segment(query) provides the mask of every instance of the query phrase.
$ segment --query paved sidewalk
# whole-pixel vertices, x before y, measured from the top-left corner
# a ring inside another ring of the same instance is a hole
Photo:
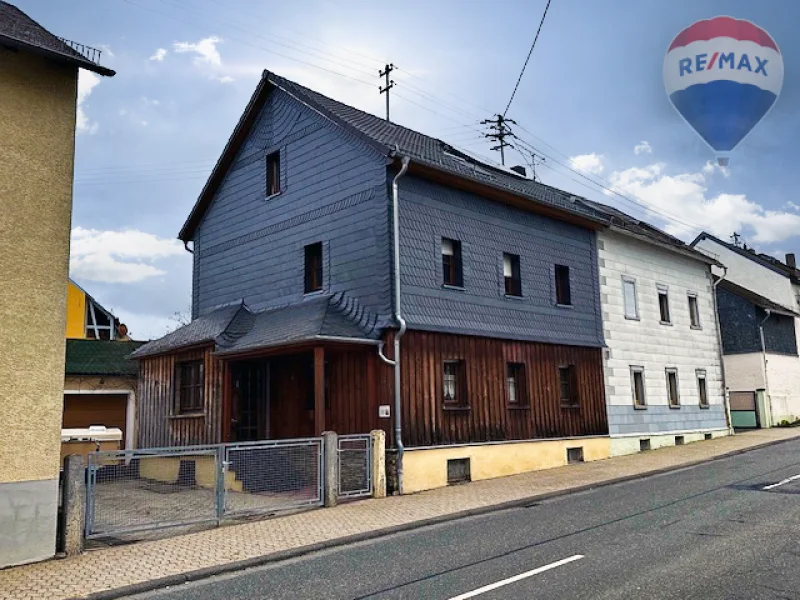
[[[190,573],[203,570],[210,575],[216,570],[226,570],[269,559],[270,555],[284,556],[310,546],[320,546],[385,531],[412,527],[416,524],[477,512],[517,501],[601,484],[622,478],[630,478],[679,467],[778,441],[800,437],[800,428],[779,428],[752,432],[633,455],[434,490],[406,496],[363,501],[271,519],[218,528],[171,538],[91,551],[77,557],[0,570],[0,600],[76,598],[171,577],[173,585]]]

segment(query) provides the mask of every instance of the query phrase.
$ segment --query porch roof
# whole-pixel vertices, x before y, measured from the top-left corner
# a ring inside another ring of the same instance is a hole
[[[142,358],[151,355],[169,353],[206,343],[213,344],[218,355],[234,355],[258,350],[321,340],[354,341],[378,341],[381,333],[377,317],[353,299],[340,292],[333,294],[320,294],[309,297],[298,303],[256,312],[252,311],[243,303],[222,307],[159,339],[148,343],[132,354],[131,358]]]

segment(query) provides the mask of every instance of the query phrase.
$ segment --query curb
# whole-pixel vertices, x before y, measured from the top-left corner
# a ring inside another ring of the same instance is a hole
[[[542,501],[563,496],[659,475],[743,454],[755,450],[797,440],[797,436],[779,440],[773,440],[711,457],[641,473],[622,476],[598,482],[530,496],[510,501],[448,514],[358,534],[333,539],[310,545],[178,574],[113,589],[92,593],[85,596],[71,598],[70,600],[112,600],[196,581],[216,576],[244,570],[307,555],[318,551],[375,539],[447,522],[526,506],[535,501]]]

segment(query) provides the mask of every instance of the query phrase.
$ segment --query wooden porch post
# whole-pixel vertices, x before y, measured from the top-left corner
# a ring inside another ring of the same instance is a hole
[[[320,346],[314,348],[314,413],[315,435],[320,436],[325,430],[325,377],[324,348]]]

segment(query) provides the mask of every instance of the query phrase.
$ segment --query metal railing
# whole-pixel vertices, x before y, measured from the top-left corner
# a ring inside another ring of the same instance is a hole
[[[90,453],[87,458],[85,534],[86,539],[107,537],[179,526],[185,526],[254,514],[265,514],[323,504],[323,451],[321,438],[121,451],[101,451]]]
[[[92,62],[99,64],[102,50],[49,34],[43,32],[39,26],[18,21],[11,24],[6,24],[3,32],[6,36],[34,46],[47,49],[68,56],[75,53]]]
[[[361,434],[359,435],[347,435],[339,436],[337,444],[338,470],[338,497],[343,498],[353,498],[371,495],[373,490],[372,473],[372,443],[370,434]]]

